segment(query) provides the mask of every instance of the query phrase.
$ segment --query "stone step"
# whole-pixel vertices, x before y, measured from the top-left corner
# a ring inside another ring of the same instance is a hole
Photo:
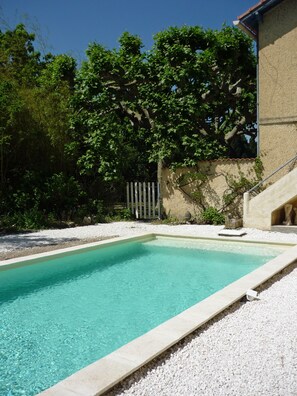
[[[284,205],[289,203],[294,205],[296,203],[297,195],[297,168],[295,168],[261,192],[255,197],[249,200],[247,199],[249,194],[245,195],[244,216],[243,224],[245,228],[257,228],[265,230],[269,230],[272,223],[281,223],[281,218],[277,219],[275,218],[279,211]]]
[[[288,226],[284,225],[274,225],[272,226],[271,227],[271,231],[287,233],[296,233],[297,235],[297,225]]]
[[[220,236],[230,236],[241,237],[247,234],[246,233],[246,232],[241,229],[226,229],[226,228],[222,230],[217,234]]]

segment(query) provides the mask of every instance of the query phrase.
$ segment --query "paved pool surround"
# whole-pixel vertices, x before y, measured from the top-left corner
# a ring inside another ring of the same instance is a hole
[[[135,241],[148,240],[159,236],[200,240],[219,241],[226,241],[233,243],[272,246],[289,248],[272,260],[250,273],[229,285],[174,317],[101,359],[82,369],[39,394],[43,396],[53,395],[58,396],[78,395],[85,396],[93,396],[102,394],[144,365],[178,342],[234,303],[243,297],[248,289],[254,289],[297,260],[297,245],[291,244],[248,241],[237,238],[198,238],[186,236],[179,236],[168,234],[142,234],[135,237],[122,237],[106,241],[102,241],[81,246],[62,249],[48,253],[44,253],[20,259],[12,259],[0,263],[0,270],[18,267],[37,262],[41,259],[50,259],[58,255],[67,255],[77,251],[88,249],[96,249],[121,243],[125,241]]]

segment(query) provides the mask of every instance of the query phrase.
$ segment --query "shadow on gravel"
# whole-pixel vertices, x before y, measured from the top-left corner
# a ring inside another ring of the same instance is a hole
[[[0,249],[4,247],[9,250],[20,249],[28,248],[38,246],[44,246],[55,245],[78,240],[80,239],[76,238],[55,238],[32,235],[29,233],[27,234],[13,234],[2,236],[0,238]]]
[[[71,238],[47,238],[35,236],[28,237],[27,235],[7,235],[4,243],[4,237],[0,237],[0,249],[5,247],[8,251],[0,252],[0,261],[15,258],[36,254],[43,253],[64,248],[87,244],[117,237],[118,235],[95,237],[81,239],[73,237]]]

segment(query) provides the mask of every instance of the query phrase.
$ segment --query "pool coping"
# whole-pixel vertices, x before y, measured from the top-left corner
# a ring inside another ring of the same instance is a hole
[[[293,243],[287,243],[275,241],[247,240],[240,237],[227,237],[223,236],[213,237],[208,237],[167,233],[149,233],[140,233],[136,235],[127,237],[110,237],[112,238],[89,243],[85,243],[81,245],[78,245],[65,248],[60,248],[42,253],[38,253],[21,257],[18,257],[10,259],[0,260],[0,270],[14,268],[27,265],[29,261],[32,263],[37,262],[41,259],[46,260],[46,259],[50,260],[55,256],[59,256],[68,255],[76,251],[83,251],[89,249],[96,249],[107,246],[114,245],[124,242],[147,240],[151,238],[163,237],[198,240],[210,241],[231,242],[235,243],[240,242],[244,244],[269,245],[293,247],[297,244]]]
[[[238,243],[243,244],[285,246],[289,248],[272,260],[184,311],[176,316],[168,320],[146,333],[111,353],[80,370],[49,388],[41,392],[38,396],[95,396],[103,394],[125,378],[181,340],[244,296],[249,289],[254,289],[297,260],[297,244],[262,241],[246,240],[235,237],[230,238],[220,237],[216,238],[206,237],[199,237],[184,235],[176,235],[168,233],[145,233],[131,237],[121,237],[58,250],[25,257],[7,260],[0,262],[0,270],[19,267],[42,259],[50,259],[54,256],[67,255],[73,252],[83,250],[113,245],[123,242],[136,241],[159,237],[180,238]]]

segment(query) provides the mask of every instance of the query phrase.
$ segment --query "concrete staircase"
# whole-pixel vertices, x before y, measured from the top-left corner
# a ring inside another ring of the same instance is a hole
[[[285,204],[290,203],[294,204],[297,208],[297,168],[295,168],[255,197],[250,199],[250,193],[244,193],[244,206],[243,223],[244,227],[256,228],[264,230],[271,230],[277,226],[279,227],[284,219],[283,208]],[[284,232],[296,232],[296,227],[292,227],[292,231],[288,231],[288,227]]]

